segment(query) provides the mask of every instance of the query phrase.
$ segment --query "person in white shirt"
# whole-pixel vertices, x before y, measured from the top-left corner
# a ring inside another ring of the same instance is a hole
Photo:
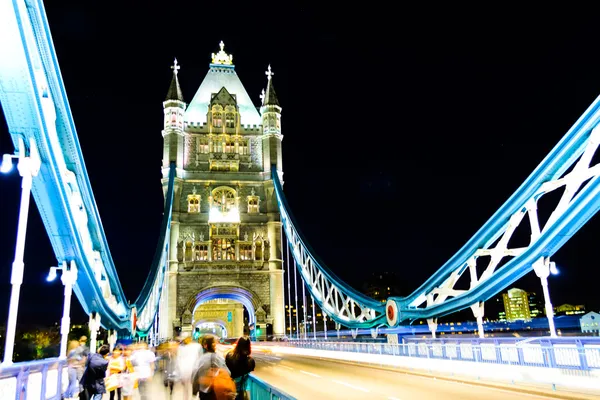
[[[199,343],[193,341],[191,337],[186,337],[179,347],[177,351],[176,364],[177,372],[183,386],[184,400],[188,400],[192,391],[192,382],[195,375],[194,373],[198,365],[199,359],[202,353],[202,348]]]
[[[131,356],[131,362],[134,367],[134,370],[137,376],[138,382],[138,387],[141,400],[151,399],[148,392],[148,387],[153,376],[156,357],[152,351],[148,349],[148,345],[144,342],[140,342],[137,348],[133,352]]]

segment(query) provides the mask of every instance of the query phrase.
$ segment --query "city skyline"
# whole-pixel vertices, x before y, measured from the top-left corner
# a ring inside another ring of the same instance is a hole
[[[409,295],[461,247],[524,180],[600,93],[599,55],[588,51],[597,30],[591,15],[578,15],[577,10],[545,9],[542,15],[526,10],[513,14],[508,8],[472,21],[455,9],[449,19],[443,11],[405,10],[396,22],[392,16],[347,9],[348,17],[335,19],[337,9],[312,5],[291,5],[285,10],[242,8],[229,14],[229,30],[197,30],[194,15],[213,15],[210,5],[197,6],[178,18],[181,35],[174,37],[164,30],[164,13],[176,15],[175,10],[146,10],[137,18],[135,6],[125,4],[117,15],[106,5],[84,5],[47,1],[46,10],[88,172],[111,252],[128,299],[135,300],[141,288],[156,245],[162,211],[161,166],[162,148],[162,103],[170,82],[172,58],[177,57],[184,100],[190,101],[208,68],[211,54],[223,40],[244,86],[256,105],[266,84],[265,69],[272,65],[274,86],[282,106],[284,191],[291,209],[314,250],[336,274],[359,290],[366,272],[393,270],[401,274],[400,295]],[[63,285],[44,281],[50,266],[57,264],[37,211],[32,203],[26,244],[25,275],[19,321],[39,319],[60,320]],[[600,224],[595,216],[554,257],[561,274],[549,278],[553,304],[584,303],[589,311],[600,309],[592,290],[599,274],[594,264],[594,244]],[[0,317],[6,318],[20,180],[16,173],[0,177],[3,236],[0,261]],[[510,285],[541,293],[538,280],[533,273]],[[3,117],[0,130],[0,153],[13,150]],[[252,17],[271,24],[266,33],[251,24]],[[84,318],[80,305],[72,306],[76,317]]]

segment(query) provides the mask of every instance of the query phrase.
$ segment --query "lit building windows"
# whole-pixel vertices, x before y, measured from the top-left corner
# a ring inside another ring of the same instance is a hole
[[[225,141],[225,153],[234,153],[235,151],[235,144],[234,140],[230,137],[227,137]]]
[[[259,211],[259,206],[260,198],[257,196],[255,194],[254,188],[252,188],[251,193],[251,195],[247,196],[248,211],[247,211],[249,214],[254,213],[258,213]]]
[[[196,194],[196,188],[194,187],[193,189],[193,193],[187,196],[188,206],[188,213],[199,213],[200,211],[200,206],[201,196]]]
[[[250,244],[239,244],[239,250],[240,260],[252,260],[252,245]]]
[[[227,113],[225,118],[226,120],[226,128],[234,128],[235,126],[235,118],[233,113]]]
[[[234,239],[222,238],[217,239],[213,239],[212,244],[212,253],[214,261],[223,260],[235,260],[235,243]]]
[[[213,127],[216,128],[221,128],[222,126],[222,114],[220,113],[213,113]]]
[[[242,139],[241,139],[238,144],[238,153],[241,155],[250,155],[249,146],[248,140]]]
[[[198,153],[200,153],[205,154],[209,152],[209,141],[207,137],[200,137],[198,140]]]
[[[204,244],[200,244],[195,246],[194,253],[194,260],[197,261],[208,261],[208,245]]]

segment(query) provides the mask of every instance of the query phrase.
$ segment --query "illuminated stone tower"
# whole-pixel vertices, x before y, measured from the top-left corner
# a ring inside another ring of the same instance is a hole
[[[220,51],[213,55],[208,72],[188,107],[184,102],[178,80],[178,64],[173,65],[173,78],[164,106],[164,124],[163,187],[166,191],[169,163],[175,161],[177,169],[170,242],[169,271],[165,288],[160,327],[162,336],[172,336],[175,328],[180,328],[184,335],[208,323],[222,328],[230,338],[243,334],[243,306],[248,312],[248,323],[258,327],[256,333],[264,339],[269,323],[275,336],[284,335],[284,310],[281,225],[271,174],[271,164],[276,165],[280,181],[283,177],[281,147],[281,109],[275,93],[270,65],[267,72],[267,90],[263,92],[260,113],[246,92],[236,72],[231,55],[226,53],[221,41]]]

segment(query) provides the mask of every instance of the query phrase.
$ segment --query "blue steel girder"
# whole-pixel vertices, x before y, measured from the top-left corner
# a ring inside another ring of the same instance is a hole
[[[271,168],[275,191],[281,215],[281,220],[296,266],[312,297],[327,316],[338,323],[351,328],[363,328],[379,326],[385,323],[385,305],[357,291],[334,274],[318,257],[301,234],[290,211],[281,186],[279,174],[274,164]]]
[[[0,30],[2,39],[0,43],[0,99],[11,137],[16,148],[20,138],[25,144],[34,141],[39,152],[41,163],[40,173],[33,179],[32,192],[59,264],[63,261],[75,261],[79,270],[78,279],[74,290],[86,313],[96,312],[100,314],[102,325],[107,328],[130,331],[130,312],[111,257],[89,181],[51,37],[42,1],[0,1]]]
[[[534,262],[551,256],[595,214],[600,206],[599,183],[600,165],[590,165],[600,142],[600,97],[598,97],[527,179],[507,201],[457,253],[410,296],[389,298],[387,304],[388,324],[393,326],[405,320],[437,318],[470,307],[474,307],[494,296],[532,270]],[[538,220],[537,203],[545,194],[562,189],[563,193],[546,222]],[[528,222],[531,234],[529,244],[520,248],[509,248],[509,241],[517,229]],[[470,277],[469,289],[455,289],[456,283],[468,269]],[[477,269],[478,260],[483,271],[478,277]],[[481,257],[490,257],[482,263]]]
[[[507,201],[461,249],[420,287],[407,297],[390,297],[381,316],[381,306],[348,286],[328,270],[306,243],[296,227],[281,188],[277,172],[273,167],[272,173],[283,224],[296,264],[312,296],[322,309],[336,322],[352,328],[375,327],[385,323],[393,327],[406,320],[437,318],[470,307],[475,310],[483,302],[500,292],[532,270],[534,263],[551,256],[591,218],[600,209],[600,165],[590,165],[600,142],[600,97],[598,97],[527,179]],[[565,188],[548,220],[541,224],[537,212],[538,202],[546,193]],[[509,242],[518,227],[528,222],[531,234],[529,245],[521,248],[509,248]],[[470,277],[469,289],[456,288],[458,281],[468,269]],[[479,276],[477,270],[478,260],[484,268]],[[338,307],[340,302],[345,305],[352,304],[350,308]],[[352,311],[356,309],[361,312],[358,317]],[[484,257],[489,257],[489,262],[485,262]]]

